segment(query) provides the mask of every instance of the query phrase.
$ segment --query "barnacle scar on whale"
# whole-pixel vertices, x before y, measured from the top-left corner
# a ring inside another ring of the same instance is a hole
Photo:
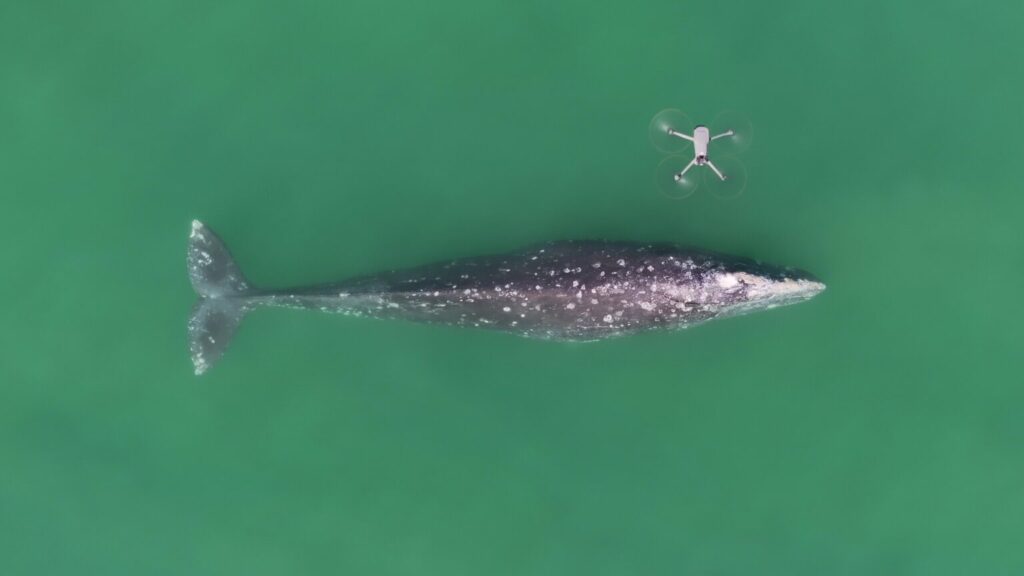
[[[680,329],[713,319],[763,310],[807,300],[824,290],[825,285],[806,272],[675,245],[598,241],[552,242],[501,255],[465,258],[323,285],[280,290],[259,289],[250,285],[220,238],[199,221],[192,222],[187,261],[191,284],[199,296],[188,324],[191,357],[197,374],[203,374],[221,357],[245,314],[260,306],[287,307],[362,316],[505,331],[527,337],[563,341],[592,341],[656,329]]]

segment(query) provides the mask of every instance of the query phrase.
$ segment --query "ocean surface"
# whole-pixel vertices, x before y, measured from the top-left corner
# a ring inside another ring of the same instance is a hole
[[[513,1],[101,2],[13,1],[0,4],[0,299],[0,573],[7,575],[254,575],[261,574],[458,575],[1012,575],[1024,573],[1024,383],[1021,358],[1024,276],[1023,112],[1024,5],[1019,2],[654,1],[650,2]],[[193,299],[184,257],[192,219],[201,219],[224,238],[252,282],[269,287],[309,284],[560,239],[670,241],[807,269],[829,284],[812,302],[685,330],[586,344],[550,343],[503,334],[283,310],[259,310],[246,319],[225,358],[202,378],[192,374],[185,327]],[[699,190],[685,201],[668,200],[653,184],[660,155],[648,140],[648,121],[663,108],[680,108],[702,123],[724,110],[739,110],[754,123],[754,144],[741,155],[749,177],[742,196],[725,200]]]

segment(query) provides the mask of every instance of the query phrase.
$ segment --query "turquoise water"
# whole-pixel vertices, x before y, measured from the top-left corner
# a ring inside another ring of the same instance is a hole
[[[0,574],[780,574],[1018,574],[1024,572],[1024,479],[1019,294],[1023,278],[1020,182],[1023,7],[1018,3],[890,2],[847,5],[802,1],[709,3],[445,2],[10,3],[0,4],[0,159],[4,274],[0,367]],[[566,238],[672,241],[804,268],[828,282],[829,290],[806,304],[695,328],[586,345],[551,344],[499,334],[279,310],[259,310],[246,320],[225,359],[202,379],[192,375],[184,327],[193,298],[184,263],[190,221],[198,217],[220,232],[253,282],[268,286],[305,284]],[[743,196],[727,201],[699,192],[685,201],[667,201],[652,184],[659,155],[646,137],[651,115],[672,106],[703,122],[725,109],[741,110],[755,123],[754,145],[742,156],[750,178]]]

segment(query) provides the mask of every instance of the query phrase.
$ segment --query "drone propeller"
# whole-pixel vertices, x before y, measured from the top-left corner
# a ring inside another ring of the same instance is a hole
[[[672,155],[661,161],[656,170],[655,179],[659,191],[668,198],[679,200],[689,197],[698,189],[702,176],[701,172],[706,170],[706,167],[696,165],[692,156]]]
[[[752,142],[753,131],[751,121],[743,114],[735,111],[727,110],[717,115],[709,127],[712,137],[711,150],[721,149],[736,153],[746,150]],[[717,146],[721,143],[729,146]]]
[[[677,131],[687,136],[692,136],[695,125],[686,114],[676,109],[666,109],[653,116],[649,126],[649,134],[654,147],[665,153],[678,153],[692,146],[688,139],[673,135],[669,131]]]

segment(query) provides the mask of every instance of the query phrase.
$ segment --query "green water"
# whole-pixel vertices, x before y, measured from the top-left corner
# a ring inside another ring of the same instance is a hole
[[[1021,186],[1024,7],[1018,2],[638,2],[348,2],[4,2],[0,7],[0,260],[3,264],[0,370],[0,574],[701,575],[1024,574],[1024,391],[1019,374],[1024,266]],[[266,309],[249,316],[224,360],[202,379],[192,375],[184,330],[193,297],[184,267],[190,220],[201,218],[225,238],[253,282],[270,286],[310,283],[565,238],[673,241],[810,269],[830,286],[810,303],[695,328],[586,345],[540,343],[508,335]],[[660,157],[646,137],[652,114],[676,106],[705,121],[724,108],[744,111],[756,125],[745,194],[729,202],[701,193],[678,203],[658,195],[651,178]]]

